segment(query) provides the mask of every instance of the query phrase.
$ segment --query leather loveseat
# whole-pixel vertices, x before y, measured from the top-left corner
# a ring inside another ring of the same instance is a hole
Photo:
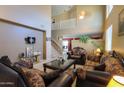
[[[71,51],[67,52],[68,57],[66,58],[71,59],[76,59],[76,63],[74,64],[83,65],[84,65],[86,60],[86,50],[80,47],[74,47]]]

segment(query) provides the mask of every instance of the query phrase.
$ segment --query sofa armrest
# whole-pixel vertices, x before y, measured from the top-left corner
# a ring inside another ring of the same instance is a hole
[[[109,81],[111,78],[111,77],[110,73],[101,71],[87,71],[86,74],[86,79],[91,81],[97,83],[105,85],[107,85]]]
[[[72,54],[74,54],[70,51],[67,52],[68,58],[69,59],[70,59]]]
[[[111,78],[111,74],[107,72],[93,70],[91,71],[86,71],[82,69],[78,68],[80,69],[77,69],[77,86],[88,86],[86,87],[93,86],[91,87],[98,86],[106,86]]]
[[[44,80],[45,84],[45,86],[47,86],[57,78],[60,76],[60,72],[57,70],[47,73],[46,72],[44,76],[42,76]]]
[[[67,54],[68,55],[72,55],[73,54],[72,51],[68,51]]]
[[[18,72],[17,72],[11,68],[5,65],[0,63],[0,87],[22,87],[26,86],[25,82],[24,81]]]
[[[73,83],[76,77],[76,72],[73,72],[73,70],[71,76],[70,74],[65,72],[58,77],[60,78],[58,78],[51,83],[48,87],[71,87],[71,86]]]
[[[105,67],[106,67],[105,63],[101,64],[100,64],[94,67],[94,70],[105,71]]]

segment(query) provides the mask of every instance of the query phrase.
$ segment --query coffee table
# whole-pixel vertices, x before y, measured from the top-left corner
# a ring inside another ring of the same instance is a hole
[[[67,60],[63,61],[63,62],[56,59],[57,60],[54,60],[50,62],[44,63],[43,65],[44,67],[44,71],[45,73],[47,68],[54,70],[59,70],[63,72],[64,71],[74,64],[75,62],[76,61],[71,59]]]

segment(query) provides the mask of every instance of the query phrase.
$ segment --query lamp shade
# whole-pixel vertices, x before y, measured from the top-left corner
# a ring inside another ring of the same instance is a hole
[[[96,51],[100,53],[101,52],[100,47],[99,49],[98,47]]]
[[[111,80],[109,82],[107,86],[108,87],[124,87],[124,77],[120,76],[113,76]]]
[[[85,13],[85,11],[82,11],[79,16],[79,19],[84,19]]]

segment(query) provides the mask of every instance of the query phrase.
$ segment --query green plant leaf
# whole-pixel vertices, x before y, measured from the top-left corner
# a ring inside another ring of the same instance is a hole
[[[88,35],[80,35],[79,37],[81,42],[83,43],[87,43],[89,39],[90,39]]]
[[[91,38],[87,35],[79,35],[80,42],[85,43],[86,44]],[[103,52],[104,49],[103,46],[98,45],[96,42],[91,40],[90,43],[92,43],[94,47],[95,46],[96,48],[100,48]]]

